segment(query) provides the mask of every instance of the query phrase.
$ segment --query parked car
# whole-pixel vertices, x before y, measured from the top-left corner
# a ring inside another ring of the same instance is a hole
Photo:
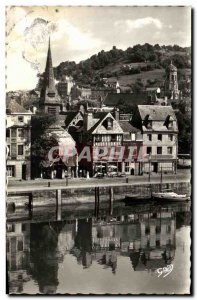
[[[113,171],[112,172],[108,172],[107,175],[109,177],[117,177],[118,175],[118,173]]]
[[[118,175],[118,177],[126,177],[126,173],[122,172],[119,172]]]

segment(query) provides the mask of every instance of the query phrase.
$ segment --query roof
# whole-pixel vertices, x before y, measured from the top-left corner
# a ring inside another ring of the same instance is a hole
[[[104,101],[104,105],[109,106],[113,106],[117,107],[119,105],[124,104],[133,106],[134,105],[145,104],[147,100],[147,93],[136,93],[138,94],[132,93],[108,93]]]
[[[7,106],[7,111],[8,109],[10,113],[31,113],[23,107],[14,99],[10,99],[10,100]]]
[[[64,130],[62,126],[65,126],[65,115],[58,115],[55,120],[48,128],[48,130],[55,129],[60,130]]]
[[[146,91],[156,91],[161,88],[158,87],[148,87],[147,86]]]
[[[148,115],[150,117],[148,118],[154,121],[165,121],[168,116],[171,116],[175,121],[176,119],[176,117],[173,109],[172,106],[161,106],[163,107],[156,105],[138,105],[138,109],[141,117],[143,121]]]
[[[88,128],[89,133],[92,133],[99,125],[99,123],[100,125],[106,116],[107,116],[108,112],[95,112],[97,113],[93,113],[93,123],[94,125],[92,127]]]
[[[65,125],[68,126],[78,113],[79,112],[74,111],[70,111],[66,113],[65,118]]]
[[[120,125],[119,124],[111,114],[110,112],[95,112],[97,113],[92,113],[92,118],[90,114],[90,119],[88,123],[88,124],[85,125],[89,127],[85,128],[89,133],[99,134],[101,133],[104,134],[109,133],[108,131],[102,123],[106,118],[107,116],[113,119],[113,128],[110,132],[111,134],[116,133],[116,134],[121,133],[122,135],[123,131]]]
[[[133,126],[127,121],[119,121],[119,123],[124,132],[131,132],[133,133],[140,132],[140,130]]]

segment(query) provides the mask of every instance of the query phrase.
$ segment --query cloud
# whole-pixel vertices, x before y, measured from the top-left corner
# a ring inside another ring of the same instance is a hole
[[[134,20],[126,19],[128,20],[120,20],[115,22],[115,26],[120,26],[118,25],[125,26],[126,24],[127,31],[130,31],[134,29],[140,29],[145,27],[148,26],[152,25],[158,29],[161,29],[163,26],[162,22],[159,19],[150,17],[144,17],[146,18],[141,18]]]
[[[100,39],[93,37],[91,33],[87,31],[85,32],[82,31],[71,23],[65,20],[60,20],[56,23],[57,29],[57,30],[52,36],[54,43],[62,39],[66,42],[68,48],[74,50],[78,49],[83,51],[86,50],[95,49],[98,47],[102,46],[103,43]]]

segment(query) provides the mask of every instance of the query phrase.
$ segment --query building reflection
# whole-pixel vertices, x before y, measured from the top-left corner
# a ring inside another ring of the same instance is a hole
[[[76,256],[78,263],[80,263],[86,268],[90,267],[94,260],[106,268],[110,268],[114,274],[116,273],[118,256],[125,256],[129,257],[135,271],[150,270],[154,271],[156,268],[163,267],[170,263],[173,259],[175,255],[176,244],[175,239],[176,223],[174,211],[166,212],[162,212],[137,214],[133,214],[125,216],[121,216],[111,219],[109,218],[85,220],[78,221],[78,228],[75,240],[75,246],[72,250],[72,254]]]
[[[130,264],[134,271],[153,271],[158,268],[164,267],[172,262],[175,256],[176,242],[175,236],[176,228],[176,213],[172,210],[162,209],[155,211],[132,213],[115,217],[107,216],[99,218],[76,219],[71,221],[50,222],[42,223],[7,223],[7,267],[9,286],[9,293],[20,293],[24,292],[24,283],[32,279],[38,287],[39,293],[46,294],[53,294],[57,292],[59,267],[63,263],[65,255],[73,255],[76,259],[77,263],[84,268],[89,268],[95,263],[106,269],[110,269],[113,274],[116,274],[118,266],[118,258],[121,256],[127,257]],[[177,223],[183,225],[185,221],[187,224],[189,219],[188,214],[181,213],[181,220]]]
[[[7,264],[7,269],[9,293],[23,293],[23,286],[24,282],[30,281],[29,271],[30,255],[30,224],[26,223],[8,223],[7,226],[6,240]]]

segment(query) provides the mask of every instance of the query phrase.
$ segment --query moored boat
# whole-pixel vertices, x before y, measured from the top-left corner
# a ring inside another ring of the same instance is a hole
[[[157,200],[161,200],[178,201],[186,201],[190,199],[190,197],[186,194],[178,194],[174,192],[170,191],[172,192],[152,192],[152,198]]]

